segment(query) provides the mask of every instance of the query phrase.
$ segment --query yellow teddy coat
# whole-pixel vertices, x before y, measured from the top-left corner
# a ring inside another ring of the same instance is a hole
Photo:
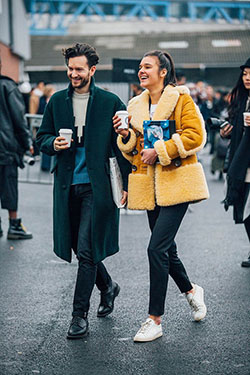
[[[132,165],[132,172],[129,176],[128,193],[128,208],[139,210],[153,210],[156,203],[160,206],[169,206],[185,202],[195,202],[209,198],[208,188],[202,166],[197,160],[196,153],[203,148],[206,140],[206,133],[203,119],[198,108],[190,97],[188,88],[184,86],[176,86],[168,85],[164,90],[154,113],[153,120],[175,120],[176,124],[176,132],[169,141],[159,140],[155,142],[154,147],[158,155],[159,162],[152,165],[145,164],[141,161],[141,157],[140,153],[143,148],[143,120],[150,120],[149,109],[149,91],[145,90],[142,94],[130,100],[128,107],[128,112],[132,116],[129,141],[125,144],[121,135],[117,140],[118,146],[126,159],[130,161]],[[176,163],[176,158],[181,158],[181,163]]]

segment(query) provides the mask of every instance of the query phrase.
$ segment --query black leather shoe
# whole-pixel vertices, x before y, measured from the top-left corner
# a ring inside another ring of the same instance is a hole
[[[112,284],[110,288],[105,292],[102,292],[101,295],[101,300],[98,309],[97,313],[97,317],[105,317],[111,313],[113,313],[112,312],[114,308],[114,301],[115,299],[118,295],[120,291],[120,288],[118,284],[114,282],[112,282]]]
[[[67,339],[80,339],[87,336],[89,332],[88,327],[88,323],[87,314],[86,317],[83,318],[78,316],[74,316],[72,319],[67,335]]]
[[[248,259],[244,261],[242,261],[241,266],[244,267],[250,267],[250,257],[248,257]]]

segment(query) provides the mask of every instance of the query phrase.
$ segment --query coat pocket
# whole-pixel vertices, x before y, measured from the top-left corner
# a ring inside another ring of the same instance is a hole
[[[129,174],[128,195],[128,208],[136,210],[154,210],[155,206],[154,181],[153,176],[145,174],[141,174],[136,173],[136,174]]]
[[[169,206],[178,204],[186,202],[195,202],[203,200],[209,198],[209,193],[203,168],[200,163],[195,163],[193,164],[187,164],[174,169],[170,170],[163,171],[161,165],[157,165],[156,172],[156,201],[159,206]]]

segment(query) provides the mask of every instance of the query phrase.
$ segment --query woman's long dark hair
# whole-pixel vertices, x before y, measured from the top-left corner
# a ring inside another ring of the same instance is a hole
[[[159,69],[160,71],[164,69],[168,70],[167,71],[167,75],[165,77],[164,82],[164,86],[166,86],[170,84],[176,85],[176,79],[174,63],[172,58],[170,54],[159,50],[155,50],[145,53],[143,57],[150,56],[155,56],[158,58],[159,62]]]
[[[230,99],[228,108],[229,120],[231,121],[234,119],[238,112],[243,101],[247,99],[249,91],[245,88],[242,77],[243,77],[243,69],[235,86],[230,93]]]

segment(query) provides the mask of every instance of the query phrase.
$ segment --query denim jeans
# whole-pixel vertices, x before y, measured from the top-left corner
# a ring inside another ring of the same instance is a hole
[[[160,316],[164,314],[165,301],[169,275],[172,277],[182,293],[186,292],[192,289],[192,285],[190,282],[185,269],[177,253],[177,247],[175,241],[175,237],[188,207],[188,203],[185,203],[172,206],[164,207],[156,206],[155,211],[147,211],[149,223],[152,233],[148,249],[148,253],[150,273],[150,289],[149,314],[157,316]]]
[[[84,313],[88,312],[90,304],[90,297],[95,284],[96,284],[98,289],[102,292],[107,290],[111,283],[111,278],[102,262],[98,263],[97,265],[93,263],[91,240],[91,224],[93,200],[93,194],[90,184],[80,184],[76,185],[72,185],[71,188],[69,204],[70,209],[71,231],[73,240],[77,245],[77,249],[78,269],[73,304],[73,316],[79,316],[83,317]]]

